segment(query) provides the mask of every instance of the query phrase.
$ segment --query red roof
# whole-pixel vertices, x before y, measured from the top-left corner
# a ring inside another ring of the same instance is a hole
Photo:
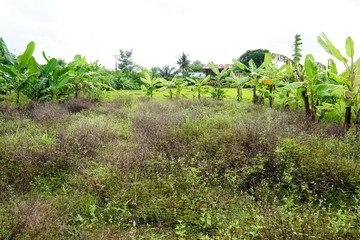
[[[216,65],[218,69],[224,69],[226,67],[232,68],[233,66],[233,64],[214,64]],[[203,65],[203,69],[211,69],[209,65]]]

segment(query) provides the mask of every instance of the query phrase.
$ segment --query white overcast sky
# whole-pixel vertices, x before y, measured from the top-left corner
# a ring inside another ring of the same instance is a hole
[[[5,41],[10,51],[21,54],[29,41],[35,41],[36,45],[35,56],[38,62],[43,63],[42,50],[49,56],[70,61],[77,54],[85,55],[90,63],[97,60],[109,69],[114,69],[114,55],[119,53],[119,49],[133,49],[133,60],[138,64],[148,68],[153,66],[176,65],[176,59],[183,52],[189,54],[190,60],[199,60],[205,63],[212,61],[216,63],[231,63],[233,58],[237,58],[246,51],[261,48],[286,55],[291,56],[295,34],[301,34],[303,41],[303,54],[312,53],[316,60],[325,64],[329,56],[317,42],[317,36],[323,31],[340,50],[344,52],[346,36],[351,36],[355,43],[355,55],[360,56],[360,0],[198,0],[36,0],[0,0],[0,35]]]

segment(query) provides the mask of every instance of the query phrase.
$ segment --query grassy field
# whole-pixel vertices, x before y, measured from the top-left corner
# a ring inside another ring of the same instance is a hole
[[[224,88],[225,92],[225,96],[224,100],[236,101],[236,98],[237,92],[236,88]],[[156,99],[169,99],[169,92],[170,91],[167,90],[163,91],[155,91],[154,94],[153,98]],[[189,88],[185,88],[181,91],[181,95],[180,98],[187,99],[196,99],[196,95],[195,97]],[[120,91],[120,95],[126,95],[137,96],[143,96],[143,92],[140,90],[122,90],[124,91]],[[252,89],[248,88],[244,88],[246,89],[243,89],[243,98],[244,102],[251,102],[252,96]],[[203,94],[202,98],[208,99],[212,98],[210,92],[212,91],[212,87],[209,87],[209,91],[208,92]],[[107,97],[108,100],[110,100],[118,96],[120,96],[115,92],[111,92]]]
[[[344,111],[345,107],[345,103],[340,100],[340,104],[337,108],[332,111],[327,112],[325,115],[325,119],[340,122],[342,121],[345,114]],[[141,90],[122,90],[118,92],[108,92],[108,93],[105,99],[108,101],[120,96],[124,96],[143,97],[144,95]],[[237,101],[237,88],[224,88],[225,92],[224,101]],[[253,88],[243,88],[242,93],[243,95],[242,102],[247,103],[251,103],[253,98]],[[175,99],[179,98],[193,100],[198,97],[192,93],[190,89],[184,88],[181,92],[181,96],[174,96]],[[155,91],[153,97],[154,99],[159,100],[169,100],[169,89],[164,91]],[[202,97],[200,98],[209,100],[212,99],[211,94],[209,94],[213,91],[213,87],[209,87],[208,91],[200,96]],[[274,108],[282,108],[284,104],[280,103],[279,98],[274,98],[274,105],[273,103]],[[269,106],[269,102],[268,98],[265,98],[264,103],[265,106]],[[297,106],[293,105],[289,107],[292,109],[297,109]]]
[[[19,111],[11,100],[0,101],[0,239],[348,239],[360,239],[360,141],[353,131],[345,132],[342,126],[332,121],[313,122],[299,111],[288,111],[232,101],[215,101],[206,98],[201,101],[186,99],[165,100],[160,93],[155,93],[154,99],[129,96],[115,97],[108,101],[96,102],[86,99],[73,99],[61,104],[55,103],[25,103]],[[245,99],[250,98],[250,91],[244,90]]]

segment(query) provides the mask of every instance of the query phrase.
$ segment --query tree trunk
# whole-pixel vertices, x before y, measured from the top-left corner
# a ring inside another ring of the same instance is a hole
[[[273,91],[274,86],[272,85],[270,85],[270,90],[269,101],[269,105],[271,109],[273,106],[273,100],[274,100],[272,96],[270,95],[274,92]]]
[[[305,90],[303,91],[302,92],[302,97],[304,102],[304,106],[306,115],[311,116],[312,114],[310,108],[309,100],[306,90]]]
[[[258,103],[258,96],[256,94],[256,86],[254,86],[253,91],[253,103],[256,104]]]
[[[345,115],[345,129],[348,130],[351,126],[351,106],[347,106],[345,110],[346,110]]]

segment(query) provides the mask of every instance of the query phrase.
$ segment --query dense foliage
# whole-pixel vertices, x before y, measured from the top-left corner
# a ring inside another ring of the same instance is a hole
[[[240,63],[241,62],[249,67],[248,62],[252,59],[257,67],[259,67],[263,62],[265,53],[269,53],[269,50],[265,49],[257,49],[255,50],[248,50],[237,59]]]

